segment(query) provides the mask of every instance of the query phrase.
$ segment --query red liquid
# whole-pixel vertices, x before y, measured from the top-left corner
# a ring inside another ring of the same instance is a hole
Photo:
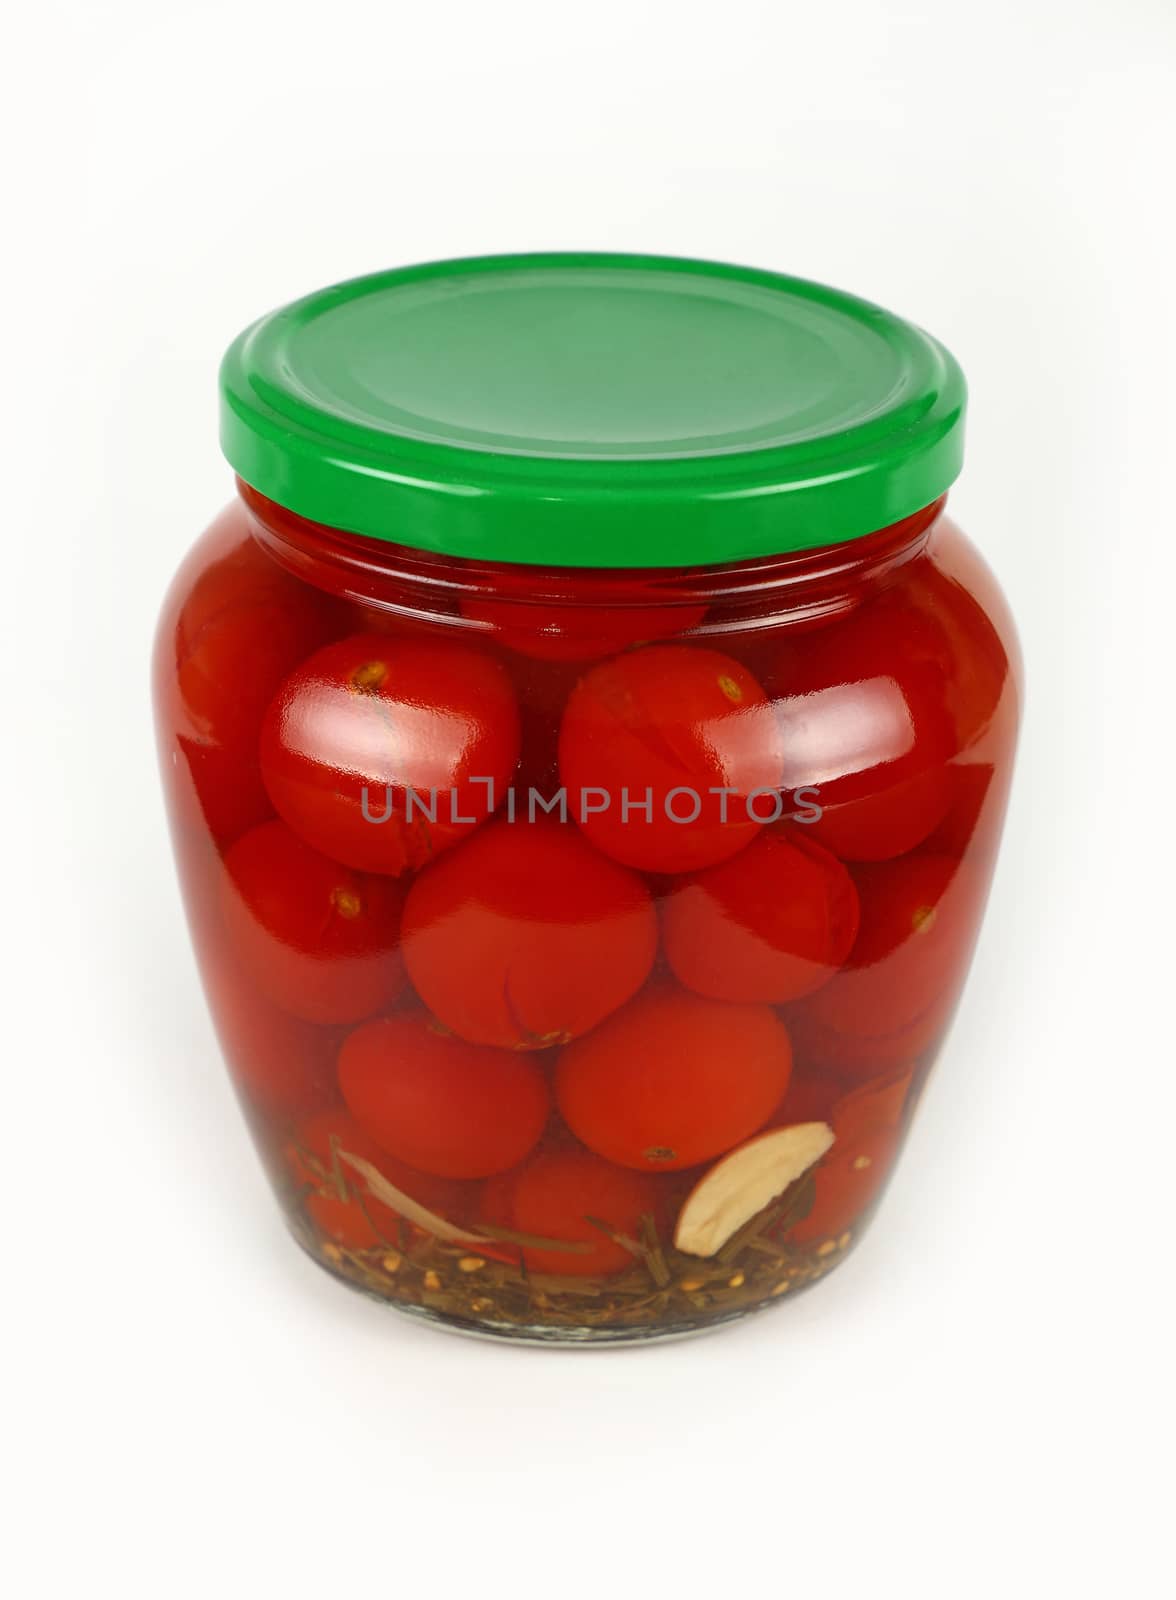
[[[1018,718],[1017,646],[990,575],[938,505],[898,526],[834,548],[729,567],[676,572],[553,571],[448,560],[313,526],[244,489],[186,560],[164,608],[154,666],[160,752],[181,883],[209,1000],[234,1080],[296,1237],[334,1273],[394,1303],[464,1326],[534,1338],[638,1339],[730,1318],[819,1279],[859,1235],[883,1190],[966,977],[1003,820]],[[789,1164],[808,1136],[773,1138],[777,1130],[815,1126],[829,1147],[795,1173]],[[699,1255],[698,1216],[719,1196],[722,1225]]]

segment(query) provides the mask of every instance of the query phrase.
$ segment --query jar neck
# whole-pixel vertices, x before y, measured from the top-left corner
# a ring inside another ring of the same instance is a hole
[[[723,565],[675,569],[606,569],[526,566],[448,556],[360,536],[307,520],[271,501],[238,479],[237,486],[258,542],[287,570],[318,588],[356,603],[419,617],[460,619],[463,602],[485,598],[525,606],[595,607],[706,606],[708,623],[698,632],[720,632],[742,626],[830,620],[854,606],[923,552],[943,511],[947,496],[887,527],[835,545]]]

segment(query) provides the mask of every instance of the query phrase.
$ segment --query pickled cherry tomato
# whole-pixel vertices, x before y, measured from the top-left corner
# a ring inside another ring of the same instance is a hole
[[[313,1022],[338,1023],[361,1020],[390,1003],[406,985],[398,947],[402,891],[387,879],[355,873],[312,850],[280,821],[253,829],[226,852],[222,899],[224,922],[231,946],[243,968],[271,1000],[294,1015]]]
[[[346,1111],[339,1109],[325,1112],[300,1124],[288,1142],[284,1152],[287,1167],[295,1182],[307,1189],[303,1207],[321,1235],[345,1247],[362,1249],[397,1240],[398,1213],[371,1194],[362,1175],[335,1154],[339,1149],[371,1163],[390,1184],[438,1215],[454,1222],[470,1204],[464,1185],[419,1172],[395,1160],[370,1139]]]
[[[815,838],[846,861],[872,861],[893,858],[919,846],[937,828],[951,804],[952,790],[948,767],[938,765],[898,783],[846,803],[822,807],[821,819],[810,825]]]
[[[933,620],[908,601],[904,591],[885,591],[844,620],[782,650],[773,682],[779,689],[778,709],[786,753],[783,782],[789,790],[816,788],[823,818],[810,826],[812,835],[846,860],[879,861],[905,854],[925,840],[946,814],[952,795],[946,765],[958,748],[946,695],[940,636]]]
[[[906,601],[919,612],[924,624],[924,648],[935,663],[944,687],[944,702],[953,724],[955,744],[960,750],[972,744],[998,720],[1007,720],[1010,732],[1015,724],[1019,660],[1011,659],[1007,643],[1016,637],[1011,618],[990,571],[974,547],[945,518],[928,546],[928,559],[910,564],[904,575]]]
[[[905,1109],[914,1074],[908,1069],[878,1084],[866,1084],[841,1098],[834,1106],[829,1117],[836,1141],[814,1172],[814,1202],[809,1214],[790,1230],[790,1238],[799,1244],[839,1234],[859,1220],[881,1191],[889,1175],[901,1142]]]
[[[878,1126],[892,1127],[900,1125],[906,1114],[915,1074],[911,1066],[860,1083],[841,1096],[833,1112],[833,1124],[843,1141],[854,1133]]]
[[[789,1230],[788,1238],[797,1243],[813,1242],[840,1234],[858,1222],[880,1193],[889,1176],[901,1142],[901,1131],[894,1127],[873,1127],[856,1134],[848,1141],[835,1145],[813,1174],[814,1200],[810,1212]]]
[[[824,1122],[832,1124],[834,1109],[846,1093],[846,1082],[828,1071],[818,1071],[798,1062],[794,1068],[785,1095],[766,1125],[770,1128],[784,1127],[810,1122]]]
[[[857,1073],[914,1058],[931,1044],[949,1018],[974,940],[978,886],[971,870],[949,856],[917,855],[886,863],[861,864],[854,873],[862,909],[859,934],[845,968],[832,981],[789,1010],[789,1024],[804,1054]]]
[[[733,658],[710,649],[671,645],[640,648],[592,669],[583,676],[568,702],[560,732],[559,763],[573,817],[596,847],[620,862],[648,871],[670,873],[694,870],[729,858],[753,839],[764,823],[785,813],[782,798],[775,792],[782,776],[782,751],[772,706],[753,674]]]
[[[218,1036],[235,1084],[251,1109],[284,1123],[330,1106],[339,1097],[333,1069],[339,1041],[336,1029],[307,1022],[276,1006],[237,965],[236,959],[222,959],[220,950],[209,953],[204,963],[206,988]]]
[[[257,747],[263,716],[276,689],[291,670],[330,637],[334,616],[330,601],[316,590],[293,579],[272,561],[249,534],[240,531],[241,518],[231,513],[224,518],[225,553],[202,570],[177,617],[174,639],[174,684],[177,738],[210,830],[221,843],[229,841],[274,813],[261,779]]]
[[[550,1096],[543,1070],[528,1055],[470,1044],[443,1031],[430,1018],[414,1013],[367,1023],[349,1035],[339,1052],[338,1075],[343,1098],[358,1124],[388,1153],[422,1171],[448,1178],[480,1178],[504,1171],[522,1162],[539,1140],[550,1111]]]
[[[285,1164],[293,1180],[304,1190],[303,1209],[320,1236],[346,1248],[367,1249],[396,1239],[397,1214],[367,1193],[360,1177],[344,1163],[335,1161],[331,1139],[337,1139],[340,1147],[379,1166],[386,1158],[343,1111],[330,1111],[297,1127],[284,1149]]]
[[[641,996],[561,1053],[556,1074],[556,1103],[567,1125],[586,1146],[608,1160],[641,1170],[664,1171],[691,1166],[731,1149],[764,1125],[784,1095],[791,1071],[792,1053],[787,1030],[768,1005],[721,1003],[666,986]]]
[[[961,764],[950,769],[953,797],[951,807],[940,825],[927,842],[927,851],[959,857],[970,851],[982,859],[996,842],[991,836],[1003,817],[1003,805],[998,813],[989,799],[993,787],[994,769],[990,763]],[[980,825],[984,816],[985,826]]]
[[[645,1214],[657,1218],[664,1201],[657,1179],[602,1160],[589,1153],[574,1151],[538,1154],[518,1170],[486,1187],[481,1214],[484,1221],[525,1234],[589,1247],[565,1251],[527,1246],[521,1251],[529,1272],[578,1276],[610,1275],[634,1266],[634,1254],[593,1223],[603,1223],[610,1232],[636,1240]]]
[[[254,735],[276,686],[298,660],[322,643],[328,603],[316,590],[293,579],[262,551],[254,539],[245,533],[200,574],[180,612],[175,629],[175,670],[188,733],[204,742],[240,748]]]
[[[663,922],[666,955],[675,974],[688,988],[716,999],[778,1003],[796,999],[827,982],[850,953],[858,929],[858,895],[849,872],[832,854],[806,836],[806,827],[782,825],[768,830],[734,858],[692,876],[674,881],[665,900]]]
[[[261,735],[261,765],[264,782],[277,811],[302,839],[327,855],[361,870],[395,875],[419,866],[468,835],[493,811],[510,779],[519,755],[519,718],[506,669],[484,652],[464,644],[369,634],[350,637],[317,652],[285,681],[267,712]]]
[[[838,1077],[829,1072],[806,1066],[795,1069],[783,1100],[769,1122],[768,1127],[783,1127],[809,1121],[825,1121],[832,1126],[839,1140],[844,1141],[850,1132],[878,1124],[893,1125],[900,1122],[914,1076],[912,1068],[888,1069],[865,1081]]]
[[[596,854],[572,826],[544,819],[533,823],[496,821],[420,874],[409,891],[402,925],[405,960],[414,988],[437,1018],[464,1040],[515,1049],[543,1048],[581,1036],[637,993],[652,969],[657,947],[657,920],[649,893],[637,875]]]

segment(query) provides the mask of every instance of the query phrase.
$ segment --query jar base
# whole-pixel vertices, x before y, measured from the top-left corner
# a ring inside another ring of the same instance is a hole
[[[829,1261],[824,1271],[798,1284],[789,1294],[742,1306],[735,1310],[656,1324],[599,1327],[524,1323],[466,1318],[406,1299],[395,1299],[368,1286],[319,1253],[293,1224],[288,1230],[302,1253],[331,1278],[364,1298],[442,1332],[492,1343],[571,1350],[616,1348],[679,1342],[717,1332],[760,1312],[771,1310],[785,1298],[792,1300],[820,1282],[849,1253],[843,1251]]]

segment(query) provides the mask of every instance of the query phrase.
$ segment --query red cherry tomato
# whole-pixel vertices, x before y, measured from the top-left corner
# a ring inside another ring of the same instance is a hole
[[[951,858],[937,855],[917,855],[886,863],[862,864],[855,872],[862,910],[859,934],[845,968],[831,982],[789,1010],[789,1024],[805,1057],[856,1075],[913,1059],[932,1044],[949,1019],[967,967],[976,930],[978,883],[969,867]]]
[[[847,1092],[845,1082],[828,1071],[817,1071],[798,1063],[794,1067],[785,1095],[766,1126],[773,1128],[790,1126],[810,1122],[824,1122],[832,1124],[834,1109]]]
[[[794,1242],[807,1242],[839,1234],[859,1220],[881,1192],[890,1175],[901,1144],[904,1116],[914,1075],[909,1068],[882,1081],[864,1084],[844,1097],[834,1107],[831,1118],[836,1142],[814,1174],[815,1200],[809,1214],[790,1231]]]
[[[638,1169],[664,1171],[692,1166],[732,1148],[763,1126],[783,1096],[789,1080],[792,1055],[788,1032],[767,1005],[735,1005],[703,998],[680,990],[659,987],[640,997],[561,1053],[556,1074],[556,1100],[565,1122],[584,1144],[610,1161]]]
[[[549,821],[530,823],[501,821],[493,824],[419,875],[408,893],[403,924],[403,947],[411,981],[428,1008],[453,1032],[472,1042],[519,1049],[544,1048],[582,1035],[635,994],[651,971],[657,947],[657,922],[650,895],[638,877],[596,853],[571,826]]]
[[[854,1133],[878,1126],[892,1127],[900,1125],[907,1111],[915,1075],[914,1068],[910,1066],[858,1084],[841,1098],[834,1112],[834,1128],[843,1139]]]
[[[957,748],[947,700],[943,640],[934,623],[898,590],[884,592],[842,621],[784,649],[777,672],[781,696],[777,703],[786,753],[783,782],[790,791],[815,789],[822,818],[808,825],[813,836],[845,859],[871,861],[890,859],[914,849],[943,820],[952,796],[945,766]]]
[[[913,1078],[913,1068],[891,1069],[869,1080],[854,1082],[811,1067],[798,1068],[794,1072],[783,1100],[767,1125],[773,1128],[813,1121],[828,1122],[843,1141],[849,1131],[879,1124],[897,1124],[903,1113]]]
[[[339,1041],[338,1030],[305,1021],[277,1007],[238,965],[235,951],[225,953],[223,939],[219,947],[207,951],[203,964],[209,1003],[220,1043],[235,1084],[250,1108],[281,1124],[329,1107],[339,1097],[333,1069]]]
[[[223,554],[203,568],[184,601],[175,624],[173,657],[167,668],[180,759],[186,760],[207,824],[218,841],[226,843],[274,812],[261,780],[257,744],[264,713],[279,684],[298,663],[329,639],[336,618],[329,599],[285,573],[242,528],[238,514],[224,517]]]
[[[784,800],[776,792],[782,773],[782,750],[773,710],[757,680],[738,661],[712,650],[687,646],[654,646],[636,650],[589,670],[569,699],[560,734],[559,763],[573,817],[596,847],[627,865],[664,874],[694,870],[729,858],[753,839],[764,823],[785,814]]]
[[[820,821],[810,825],[815,838],[848,862],[884,860],[906,853],[928,838],[943,818],[952,800],[949,768],[938,765],[908,779],[847,803],[823,807]]]
[[[967,853],[973,860],[987,858],[996,842],[994,835],[1003,819],[1003,794],[998,811],[992,802],[994,773],[992,763],[960,764],[949,769],[952,785],[952,804],[944,820],[927,842],[927,852],[962,857]]]
[[[285,681],[267,712],[261,736],[261,768],[275,809],[304,840],[325,854],[361,870],[395,875],[424,863],[471,833],[497,805],[512,775],[519,753],[519,719],[514,693],[504,668],[483,652],[463,644],[360,634],[318,651]]]
[[[526,1247],[522,1253],[529,1272],[582,1276],[610,1275],[634,1266],[633,1253],[588,1219],[604,1224],[613,1233],[637,1239],[644,1214],[657,1218],[664,1204],[657,1179],[610,1163],[588,1153],[575,1151],[537,1155],[516,1172],[485,1187],[481,1215],[484,1221],[537,1237],[588,1246],[587,1250],[567,1251]]]
[[[282,1151],[289,1174],[304,1191],[302,1207],[320,1237],[350,1249],[367,1249],[396,1240],[397,1214],[365,1192],[364,1183],[350,1167],[335,1158],[332,1142],[377,1166],[386,1158],[343,1111],[330,1111],[299,1125]]]
[[[255,744],[246,752],[199,744],[181,735],[176,738],[173,753],[175,792],[179,791],[179,804],[183,812],[189,812],[194,801],[195,812],[218,846],[230,844],[251,828],[274,816],[274,810],[261,779]]]
[[[232,947],[243,968],[278,1006],[315,1023],[358,1021],[391,1003],[406,985],[398,949],[401,891],[386,879],[357,874],[310,849],[280,821],[254,828],[226,852],[222,901],[225,927]]]
[[[804,827],[784,825],[767,830],[734,858],[673,884],[663,907],[665,953],[676,976],[687,987],[716,999],[778,1003],[799,998],[828,981],[850,952],[858,929],[858,894],[848,870],[824,848],[806,837]]]
[[[1008,722],[1013,732],[1020,667],[1014,627],[1005,602],[987,566],[972,545],[947,519],[943,519],[929,545],[927,559],[914,562],[904,572],[904,594],[907,603],[920,614],[924,647],[940,673],[946,709],[953,723],[955,748],[965,750],[997,722]]]
[[[340,1052],[338,1072],[343,1097],[356,1120],[387,1152],[423,1171],[451,1178],[483,1178],[517,1165],[529,1154],[542,1134],[550,1110],[550,1096],[542,1069],[527,1055],[470,1044],[439,1030],[436,1024],[420,1014],[407,1014],[366,1024],[349,1035]]]
[[[513,1193],[514,1171],[507,1171],[490,1176],[479,1185],[479,1196],[476,1212],[479,1223],[490,1224],[503,1229],[513,1229]]]
[[[790,1229],[787,1237],[798,1243],[813,1242],[840,1234],[856,1223],[881,1192],[892,1170],[901,1140],[900,1129],[874,1126],[855,1135],[842,1146],[835,1145],[814,1174],[814,1202],[809,1214]]]
[[[459,1222],[471,1199],[464,1185],[417,1171],[387,1155],[343,1109],[327,1111],[302,1123],[288,1142],[284,1153],[288,1169],[296,1182],[307,1189],[303,1207],[321,1235],[348,1248],[365,1249],[397,1240],[398,1213],[370,1193],[364,1177],[336,1155],[337,1148],[371,1163],[396,1188],[446,1220]]]

